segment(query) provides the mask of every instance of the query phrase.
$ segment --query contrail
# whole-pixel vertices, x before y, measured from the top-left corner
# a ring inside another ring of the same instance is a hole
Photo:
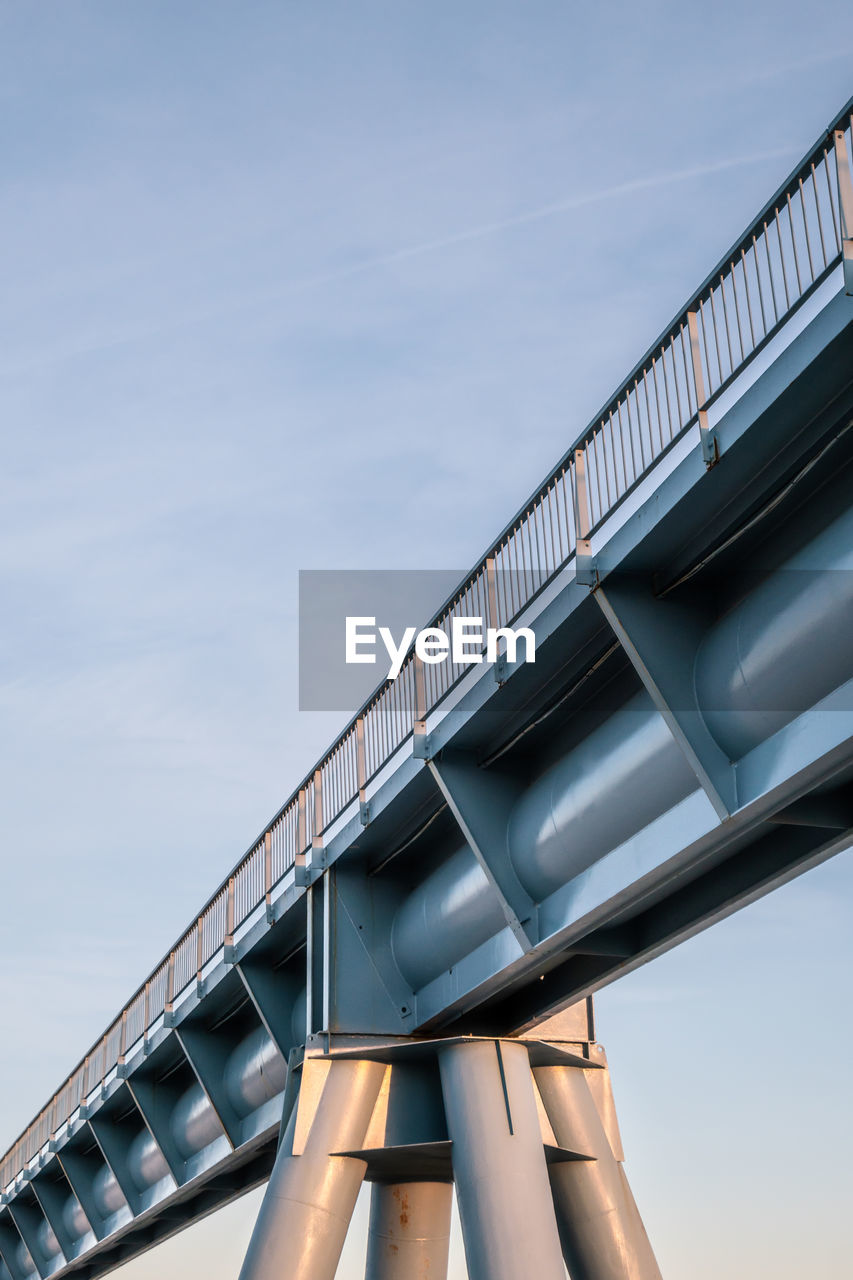
[[[794,153],[790,147],[754,153],[639,177],[593,191],[585,191],[506,218],[476,225],[452,233],[363,259],[349,266],[290,280],[240,298],[170,316],[154,325],[145,325],[129,332],[76,342],[47,356],[41,355],[12,366],[0,367],[0,377],[96,351],[111,349],[147,339],[152,335],[201,323],[222,315],[235,315],[272,302],[290,293],[336,283],[385,267],[493,236],[596,204],[645,191],[669,186],[773,159],[789,157]]]
[[[646,190],[673,185],[696,178],[773,159],[788,157],[795,153],[791,148],[783,148],[641,177],[595,191],[581,193],[499,220],[467,228],[447,235],[365,259],[348,267],[314,275],[292,283],[290,287],[301,288],[337,281],[378,268],[493,235],[568,212]]]

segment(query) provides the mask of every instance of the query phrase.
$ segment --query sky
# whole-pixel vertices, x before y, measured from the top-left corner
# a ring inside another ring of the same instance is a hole
[[[853,33],[842,3],[518,3],[229,1],[0,0],[0,274],[0,896],[0,1149],[23,1129],[341,727],[339,715],[297,711],[297,586],[299,569],[441,569],[473,563],[853,91]],[[853,862],[846,853],[600,994],[597,1026],[610,1056],[632,1183],[666,1277],[842,1275],[848,1263],[851,1006]],[[123,1269],[126,1280],[203,1273],[214,1280],[236,1277],[258,1201],[254,1194]],[[359,1275],[363,1205],[340,1274]],[[456,1235],[452,1280],[465,1275]]]

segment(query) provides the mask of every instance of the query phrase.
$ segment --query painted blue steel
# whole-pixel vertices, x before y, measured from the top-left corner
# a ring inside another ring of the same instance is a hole
[[[287,805],[105,1036],[0,1165],[0,1280],[84,1269],[98,1275],[174,1228],[176,1205],[215,1203],[266,1176],[287,1078],[285,1057],[312,1032],[397,1034],[443,1026],[485,1006],[506,1033],[632,965],[845,843],[853,826],[842,796],[799,828],[796,806],[811,790],[853,770],[853,708],[837,692],[853,679],[853,653],[847,641],[853,616],[853,514],[835,515],[817,535],[813,510],[799,549],[698,637],[685,674],[703,722],[737,773],[735,803],[721,823],[688,752],[648,692],[638,662],[621,706],[593,702],[586,728],[560,758],[502,786],[500,769],[479,768],[470,747],[482,715],[489,726],[485,744],[502,743],[501,709],[528,674],[508,671],[504,688],[482,677],[422,740],[423,756],[460,749],[435,770],[451,794],[439,844],[419,836],[430,861],[425,875],[408,852],[432,775],[422,760],[402,752],[369,792],[370,822],[365,828],[356,812],[332,829],[331,821],[383,763],[369,742],[366,763],[340,739],[335,758],[347,785],[324,793],[321,770],[302,786],[295,810]],[[706,502],[709,526],[723,491],[729,501],[784,454],[826,401],[844,428],[838,401],[853,331],[849,300],[830,292],[788,347],[714,425],[724,463],[707,474],[698,441],[672,464],[653,495],[595,551],[604,586],[653,531],[688,521],[685,510]],[[569,576],[537,604],[536,628],[570,659],[604,624],[591,595]],[[708,883],[686,907],[668,899],[664,925],[649,914],[673,884],[691,889],[707,871]],[[548,528],[547,507],[538,499],[527,508],[532,548]],[[688,650],[672,643],[659,611],[651,636],[675,662]],[[612,959],[561,978],[560,964],[573,955]],[[626,912],[641,920],[634,932],[614,937]],[[774,492],[772,477],[749,500],[758,505]],[[821,700],[831,694],[841,715],[825,716]],[[637,392],[652,397],[655,385],[637,380]],[[614,462],[597,441],[600,468]],[[707,308],[722,306],[726,295],[708,295]],[[312,837],[326,828],[325,846],[312,848]],[[557,529],[548,572],[560,557]],[[612,498],[604,469],[594,478]],[[448,838],[451,815],[464,834]],[[299,854],[300,876],[284,876]],[[532,593],[548,580],[531,572]],[[539,1003],[525,1002],[524,980]]]
[[[734,761],[853,676],[853,509],[844,514],[764,582],[710,631],[696,658],[695,679],[709,728]],[[667,727],[644,692],[591,732],[579,746],[532,784],[514,808],[507,830],[508,847],[519,879],[535,901],[541,901],[697,789],[697,781]],[[397,914],[393,929],[394,953],[402,972],[416,988],[423,985],[498,932],[505,923],[487,880],[470,849],[463,846],[421,883]]]
[[[853,615],[853,513],[848,510],[736,606],[709,632],[697,655],[696,678],[714,735],[735,759],[853,675],[853,649],[838,638],[849,634]],[[516,804],[507,828],[508,847],[520,879],[533,898],[539,902],[696,789],[696,780],[646,694],[637,694],[534,782]],[[416,990],[503,928],[505,922],[489,882],[470,849],[464,844],[421,884],[398,909],[392,927],[393,949],[402,973]],[[246,1115],[284,1090],[285,1065],[263,1028],[258,1028],[233,1050],[224,1082],[235,1110]],[[196,1083],[183,1094],[172,1111],[171,1131],[179,1151],[188,1156],[205,1148],[223,1133],[203,1088]],[[129,1167],[137,1187],[143,1191],[168,1175],[168,1168],[150,1133],[141,1132],[130,1148]],[[94,1202],[105,1218],[120,1211],[126,1202],[114,1175],[103,1167],[93,1181]],[[64,1211],[66,1226],[73,1239],[85,1236],[90,1228],[76,1200],[70,1197]],[[59,1254],[59,1242],[46,1223],[41,1239],[47,1258]],[[299,1039],[305,1014],[303,998],[294,1009],[294,1036]],[[28,1252],[22,1241],[18,1258],[25,1271]]]
[[[638,694],[629,704],[607,720],[563,760],[557,763],[525,793],[513,810],[507,832],[510,855],[520,880],[535,901],[540,901],[696,788],[696,779],[686,765],[673,738],[645,694]],[[463,845],[423,881],[396,913],[392,934],[394,954],[400,969],[417,990],[504,928],[505,919],[488,880],[470,849]]]
[[[392,945],[396,962],[415,991],[455,963],[463,954],[494,936],[505,924],[504,914],[486,875],[469,846],[462,845],[412,893],[396,914],[392,928]]]
[[[128,1164],[130,1173],[138,1191],[142,1192],[169,1176],[168,1166],[153,1137],[147,1130],[142,1129],[133,1141],[128,1153]],[[199,1109],[207,1102],[200,1089],[201,1097],[198,1101]],[[195,1149],[201,1149],[206,1143],[207,1139],[198,1140]],[[176,1115],[176,1127],[183,1126],[184,1118],[178,1120]],[[217,1125],[214,1136],[218,1135],[219,1130]]]
[[[225,1073],[225,1086],[237,1110],[247,1116],[268,1101],[280,1098],[286,1083],[286,1064],[264,1030],[258,1027],[230,1053]],[[182,1094],[172,1109],[169,1122],[172,1136],[179,1151],[187,1157],[201,1152],[222,1136],[222,1127],[201,1085],[196,1083]],[[128,1169],[138,1190],[143,1193],[169,1177],[169,1169],[153,1136],[143,1128],[128,1149]],[[91,1191],[96,1207],[105,1220],[126,1210],[126,1199],[112,1170],[103,1164],[93,1176]],[[92,1239],[89,1221],[76,1197],[69,1194],[61,1210],[66,1234],[76,1243]],[[52,1269],[62,1265],[61,1245],[46,1219],[39,1230],[39,1242],[46,1261]],[[37,1277],[38,1272],[27,1246],[21,1241],[17,1249],[17,1259],[23,1275]]]
[[[712,735],[732,759],[737,759],[792,720],[797,712],[817,702],[853,674],[853,509],[842,515],[787,562],[783,570],[771,576],[709,633],[696,660],[696,690]]]
[[[697,416],[728,387],[841,262],[840,216],[834,182],[835,146],[849,132],[850,102],[710,275],[537,492],[510,523],[477,567],[435,617],[437,626],[474,602],[482,613],[488,577],[493,578],[498,619],[504,624],[521,613],[574,554],[573,458],[578,447],[585,455],[591,494],[590,522],[596,527],[624,501],[655,463],[701,420]],[[230,948],[234,928],[248,918],[311,845],[315,817],[323,831],[363,799],[362,790],[412,736],[414,667],[408,661],[397,683],[378,689],[249,850],[230,878],[213,894],[196,921],[133,998],[119,1019],[72,1073],[65,1085],[0,1164],[0,1184],[25,1165],[83,1100],[118,1064],[123,1040],[148,1032],[221,947]],[[454,668],[445,678],[431,672],[426,711],[439,705],[463,674]],[[795,293],[784,262],[808,249]],[[701,339],[693,371],[686,332],[692,314]]]
[[[513,812],[508,829],[509,848],[515,869],[531,895],[539,902],[697,788],[697,782],[667,728],[646,694],[640,693],[594,731],[586,739],[531,786]]]
[[[267,1034],[262,1027],[257,1027],[231,1054],[225,1080],[226,1087],[230,1100],[238,1113],[245,1116],[256,1110],[266,1102],[283,1092],[286,1082],[286,1065]]]
[[[172,1138],[180,1154],[185,1157],[189,1157],[212,1143],[221,1136],[223,1130],[203,1089],[200,1084],[195,1084],[182,1095],[173,1108],[170,1125]]]

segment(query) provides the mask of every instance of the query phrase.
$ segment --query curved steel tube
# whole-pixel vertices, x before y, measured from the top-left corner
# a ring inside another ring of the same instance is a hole
[[[853,509],[843,514],[754,589],[711,628],[699,648],[694,667],[694,687],[708,727],[722,749],[734,761],[853,676],[853,550]],[[642,690],[530,785],[513,810],[507,828],[508,851],[517,876],[533,900],[540,902],[698,788],[698,783],[664,721]],[[463,844],[426,878],[399,908],[392,929],[392,946],[400,971],[415,990],[420,989],[503,928],[505,920],[497,898],[471,849]]]

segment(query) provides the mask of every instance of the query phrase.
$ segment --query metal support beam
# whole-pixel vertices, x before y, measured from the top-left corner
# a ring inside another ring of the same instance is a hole
[[[95,1172],[103,1162],[88,1156],[83,1156],[66,1148],[56,1156],[59,1164],[72,1191],[77,1199],[97,1241],[102,1241],[107,1233],[104,1217],[95,1202],[92,1189]]]
[[[115,1124],[110,1117],[94,1116],[89,1119],[87,1126],[93,1137],[107,1166],[112,1173],[133,1214],[137,1215],[141,1210],[141,1196],[130,1174],[127,1161],[127,1145],[120,1125]]]
[[[0,1261],[4,1262],[12,1280],[28,1280],[32,1273],[27,1273],[21,1263],[19,1252],[21,1237],[7,1209],[0,1216]]]
[[[286,1061],[294,1044],[294,1037],[292,1027],[294,1007],[297,999],[304,991],[304,973],[299,975],[282,968],[274,969],[268,964],[244,958],[234,966],[257,1014],[271,1039]]]
[[[690,766],[721,820],[730,815],[737,806],[735,769],[708,730],[696,697],[694,681],[694,666],[699,643],[704,633],[704,618],[672,599],[656,599],[645,581],[612,575],[593,592],[595,599]]]
[[[169,1123],[170,1109],[176,1099],[172,1097],[164,1097],[164,1090],[150,1081],[136,1075],[128,1078],[127,1085],[145,1125],[161,1153],[166,1165],[179,1188],[187,1181],[187,1166],[185,1158],[178,1148],[172,1135]]]
[[[565,1260],[573,1280],[661,1280],[660,1272],[630,1193],[593,1097],[585,1072],[573,1067],[549,1066],[534,1068],[534,1077],[559,1146],[588,1153],[593,1159],[551,1164],[549,1173]]]
[[[222,1034],[211,1034],[198,1027],[192,1027],[186,1023],[174,1032],[187,1060],[233,1149],[241,1143],[241,1121],[228,1097],[225,1085],[225,1070],[229,1052],[232,1047]]]
[[[439,1051],[439,1062],[466,1255],[469,1280],[564,1280],[563,1262],[551,1196],[527,1048],[523,1043],[508,1041],[475,1041],[458,1043]]]
[[[307,1034],[328,1029],[329,1018],[330,968],[333,949],[330,945],[330,893],[333,870],[326,870],[320,878],[309,886],[306,893],[307,916]]]
[[[34,1264],[40,1277],[47,1277],[51,1271],[57,1269],[55,1262],[52,1267],[47,1253],[39,1236],[39,1229],[47,1221],[39,1206],[25,1203],[18,1197],[9,1207],[9,1213]],[[63,1263],[67,1260],[63,1257]]]
[[[446,1280],[448,1263],[452,1191],[452,1184],[444,1182],[413,1182],[375,1183],[372,1189],[365,1280],[415,1280],[419,1277],[427,1277],[431,1280]]]
[[[64,1201],[64,1194],[56,1183],[43,1178],[35,1178],[32,1184],[33,1191],[45,1217],[58,1241],[66,1261],[72,1261],[82,1247],[82,1241],[74,1242],[63,1217]]]
[[[537,907],[519,881],[508,854],[506,832],[510,812],[516,796],[516,787],[506,778],[479,768],[474,760],[463,756],[444,753],[440,759],[429,760],[428,767],[466,840],[475,855],[499,900],[505,919],[524,952],[531,951],[537,940]]]
[[[413,1024],[415,1004],[414,992],[400,973],[393,955],[391,941],[394,916],[399,903],[399,890],[384,878],[367,876],[362,868],[347,866],[341,861],[327,872],[329,901],[326,942],[328,974],[327,1029],[338,1032],[371,1029],[378,1033],[405,1034]]]
[[[300,1155],[293,1154],[299,1108],[294,1110],[276,1159],[239,1280],[333,1280],[350,1220],[367,1165],[365,1161],[331,1154],[362,1146],[387,1068],[381,1063],[361,1061],[332,1061]]]
[[[824,830],[848,830],[853,828],[853,795],[848,788],[803,797],[786,806],[771,816],[770,820],[773,824],[811,827]]]

